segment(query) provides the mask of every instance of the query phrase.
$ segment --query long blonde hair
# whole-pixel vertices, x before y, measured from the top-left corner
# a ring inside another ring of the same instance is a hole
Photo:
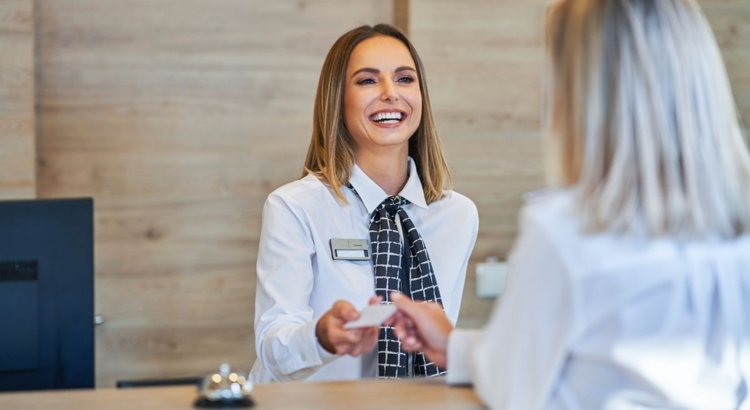
[[[365,40],[379,35],[392,37],[402,42],[408,49],[415,63],[422,97],[422,116],[419,127],[409,141],[409,154],[414,160],[423,187],[425,199],[428,204],[439,200],[443,195],[443,189],[450,189],[450,175],[433,119],[423,64],[415,49],[406,36],[396,28],[386,24],[380,24],[373,26],[360,26],[343,35],[333,44],[322,67],[315,100],[312,137],[304,164],[302,176],[312,173],[333,189],[336,195],[342,202],[347,203],[340,187],[349,181],[355,160],[356,146],[344,124],[343,103],[347,67],[351,53],[358,44]]]
[[[742,132],[723,61],[710,27],[696,2],[692,0],[560,0],[549,8],[547,20],[547,46],[551,62],[548,122],[550,142],[557,150],[559,182],[576,190],[586,231],[635,231],[644,228],[649,235],[691,238],[731,238],[750,231],[750,157]]]

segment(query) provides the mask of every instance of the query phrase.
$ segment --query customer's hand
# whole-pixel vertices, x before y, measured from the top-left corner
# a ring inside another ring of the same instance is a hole
[[[439,304],[432,302],[426,303],[413,301],[409,298],[399,293],[393,292],[390,297],[392,302],[398,307],[399,311],[384,324],[394,327],[396,336],[401,340],[402,348],[408,351],[422,351],[433,362],[439,367],[445,369],[447,364],[447,359],[446,355],[448,338],[454,327],[446,316]]]
[[[343,328],[344,324],[350,321],[358,319],[360,315],[356,308],[348,302],[339,299],[319,320],[316,326],[316,336],[321,346],[330,353],[342,355],[350,355],[356,357],[373,349],[378,339],[379,331],[379,327],[373,327],[353,329],[348,330]],[[382,298],[374,296],[369,300],[369,304],[378,304],[382,302]]]

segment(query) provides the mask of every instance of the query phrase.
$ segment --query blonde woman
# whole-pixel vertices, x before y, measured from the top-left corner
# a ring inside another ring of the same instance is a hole
[[[547,34],[551,71],[550,140],[556,147],[561,188],[529,200],[521,211],[519,236],[511,256],[509,284],[483,332],[455,330],[435,304],[416,304],[394,295],[393,299],[401,313],[394,321],[406,348],[423,350],[432,361],[447,368],[449,382],[473,382],[477,393],[493,409],[750,409],[750,160],[718,47],[703,14],[694,0],[562,0],[553,4],[548,13]]]
[[[302,178],[275,190],[266,200],[258,257],[255,323],[257,359],[250,376],[257,382],[292,380],[337,380],[370,377],[395,378],[438,375],[445,372],[424,358],[424,354],[402,351],[391,327],[378,327],[348,330],[342,326],[358,317],[358,310],[370,303],[388,303],[391,291],[406,293],[410,299],[436,302],[453,324],[457,320],[468,262],[479,224],[475,205],[463,195],[445,190],[451,180],[433,121],[422,62],[408,39],[394,27],[383,25],[357,27],[340,37],[330,50],[322,67],[314,108],[313,131]]]

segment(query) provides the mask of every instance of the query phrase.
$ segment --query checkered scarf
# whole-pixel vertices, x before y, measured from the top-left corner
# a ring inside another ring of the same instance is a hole
[[[392,196],[383,201],[372,214],[370,221],[370,236],[376,295],[382,296],[386,304],[390,304],[390,292],[395,291],[409,294],[413,300],[437,302],[442,305],[440,293],[436,279],[425,244],[410,218],[402,208],[411,202],[399,196]],[[445,373],[426,358],[423,352],[407,353],[401,349],[401,343],[394,333],[393,327],[381,326],[378,344],[378,365],[380,378],[399,378],[409,376],[436,376]],[[407,247],[402,246],[401,230],[404,234],[403,242]],[[402,229],[398,227],[399,219]]]

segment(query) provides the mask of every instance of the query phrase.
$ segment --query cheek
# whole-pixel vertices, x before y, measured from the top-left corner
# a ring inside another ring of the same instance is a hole
[[[357,114],[359,111],[357,104],[358,104],[357,97],[350,92],[346,92],[343,101],[344,124],[348,129],[352,125],[357,124]]]
[[[364,116],[364,114],[369,103],[369,97],[366,93],[353,91],[345,93],[344,106],[345,117],[351,122],[360,121]]]

